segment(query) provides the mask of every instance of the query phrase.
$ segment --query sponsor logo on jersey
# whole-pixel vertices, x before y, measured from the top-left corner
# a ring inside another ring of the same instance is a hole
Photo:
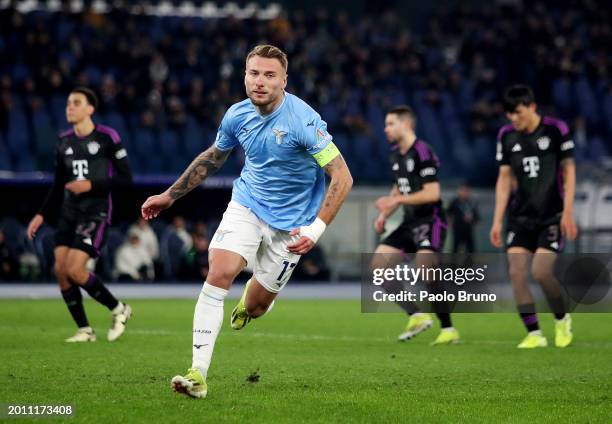
[[[432,167],[428,167],[421,170],[420,173],[421,177],[429,176],[432,175],[436,175],[436,168]]]
[[[93,155],[97,154],[100,148],[100,144],[95,141],[91,141],[93,142],[89,142],[87,145],[88,152],[92,155]]]
[[[73,151],[72,147],[68,147],[65,151],[65,155],[73,155],[74,152]]]
[[[275,136],[276,141],[275,139],[277,145],[279,145],[282,143],[282,139],[286,134],[287,136],[287,132],[279,129],[274,128],[273,130],[272,130]]]
[[[415,164],[413,159],[412,158],[408,158],[406,161],[406,167],[408,172],[412,172],[414,169]]]
[[[514,152],[518,152],[522,151],[522,149],[520,145],[521,144],[515,144],[512,149],[511,151]]]
[[[523,158],[522,163],[523,161],[524,172],[527,173],[529,178],[534,178],[538,176],[538,172],[540,168],[539,162],[539,158],[536,156],[529,156]]]
[[[574,142],[573,140],[569,140],[564,142],[563,142],[560,147],[561,152],[562,151],[566,151],[574,148]]]
[[[86,160],[72,160],[73,175],[77,176],[76,180],[84,180],[86,175],[88,174],[88,161]]]
[[[551,140],[548,136],[545,136],[541,137],[536,141],[540,150],[547,150],[550,144]]]
[[[398,163],[394,163],[392,167],[392,171],[398,171],[399,169],[399,165]]]

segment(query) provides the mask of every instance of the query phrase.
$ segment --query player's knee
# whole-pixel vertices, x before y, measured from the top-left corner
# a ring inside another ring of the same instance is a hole
[[[553,278],[553,274],[551,270],[549,269],[544,269],[540,267],[535,267],[532,269],[532,273],[534,280],[540,283],[548,281],[552,278]]]
[[[79,284],[84,284],[87,280],[88,276],[88,272],[86,268],[74,265],[67,266],[66,275],[69,280],[74,283]]]
[[[67,268],[64,262],[56,262],[54,265],[54,272],[56,277],[60,282],[60,283],[67,278]]]
[[[525,271],[522,267],[514,265],[510,265],[509,268],[509,275],[511,280],[513,284],[522,284],[526,283],[526,278]]]
[[[210,268],[207,277],[207,281],[212,282],[216,285],[220,287],[229,287],[232,283],[235,277],[235,273],[230,270],[215,266]]]

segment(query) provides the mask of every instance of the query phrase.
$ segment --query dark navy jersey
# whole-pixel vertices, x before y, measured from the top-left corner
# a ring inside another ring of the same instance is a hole
[[[390,158],[392,169],[396,179],[396,183],[401,194],[406,195],[419,191],[423,189],[424,184],[438,181],[438,172],[440,164],[439,160],[431,147],[424,141],[417,139],[411,147],[405,154],[401,154],[399,149],[394,150]],[[417,205],[404,205],[404,221],[412,221],[430,218],[432,219],[440,214],[442,210],[441,200],[437,202]]]
[[[56,148],[56,163],[54,183],[39,212],[45,217],[57,208],[60,204],[78,213],[96,213],[107,211],[109,220],[112,207],[111,191],[115,188],[129,185],[132,179],[126,151],[122,145],[118,133],[112,128],[102,125],[96,124],[93,132],[86,136],[82,137],[77,136],[73,129],[61,133]],[[74,194],[64,188],[66,183],[80,180],[91,180],[92,188],[88,193]]]
[[[509,165],[517,182],[516,191],[512,193],[509,209],[509,216],[511,221],[534,226],[545,225],[558,220],[563,210],[563,199],[564,193],[561,161],[574,157],[574,144],[567,126],[563,121],[549,117],[542,117],[541,122],[534,132],[529,134],[516,131],[510,124],[502,127],[498,135],[496,160],[500,166]]]

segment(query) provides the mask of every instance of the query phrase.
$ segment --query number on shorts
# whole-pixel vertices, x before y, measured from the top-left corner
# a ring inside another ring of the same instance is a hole
[[[413,233],[417,240],[417,242],[420,242],[426,239],[428,239],[428,235],[430,230],[430,225],[426,224],[423,224],[413,229]]]
[[[283,269],[277,279],[277,281],[281,281],[288,268],[289,268],[289,270],[293,269],[296,265],[296,263],[291,263],[287,261],[283,261]]]

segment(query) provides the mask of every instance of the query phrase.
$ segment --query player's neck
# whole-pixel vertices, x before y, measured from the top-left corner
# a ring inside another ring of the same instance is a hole
[[[416,142],[416,138],[417,138],[414,132],[412,132],[401,138],[399,145],[399,150],[401,154],[405,154],[414,144]]]
[[[526,133],[530,134],[534,132],[537,129],[541,122],[542,118],[539,114],[535,114],[535,115],[530,123],[527,127],[526,129]]]
[[[259,106],[255,105],[256,110],[257,110],[260,115],[265,116],[269,115],[275,111],[282,103],[285,97],[285,95],[284,90],[281,95],[275,101],[270,103],[263,106]]]
[[[84,137],[90,134],[94,131],[95,127],[95,125],[92,120],[88,118],[75,124],[73,127],[75,134],[79,137]]]

